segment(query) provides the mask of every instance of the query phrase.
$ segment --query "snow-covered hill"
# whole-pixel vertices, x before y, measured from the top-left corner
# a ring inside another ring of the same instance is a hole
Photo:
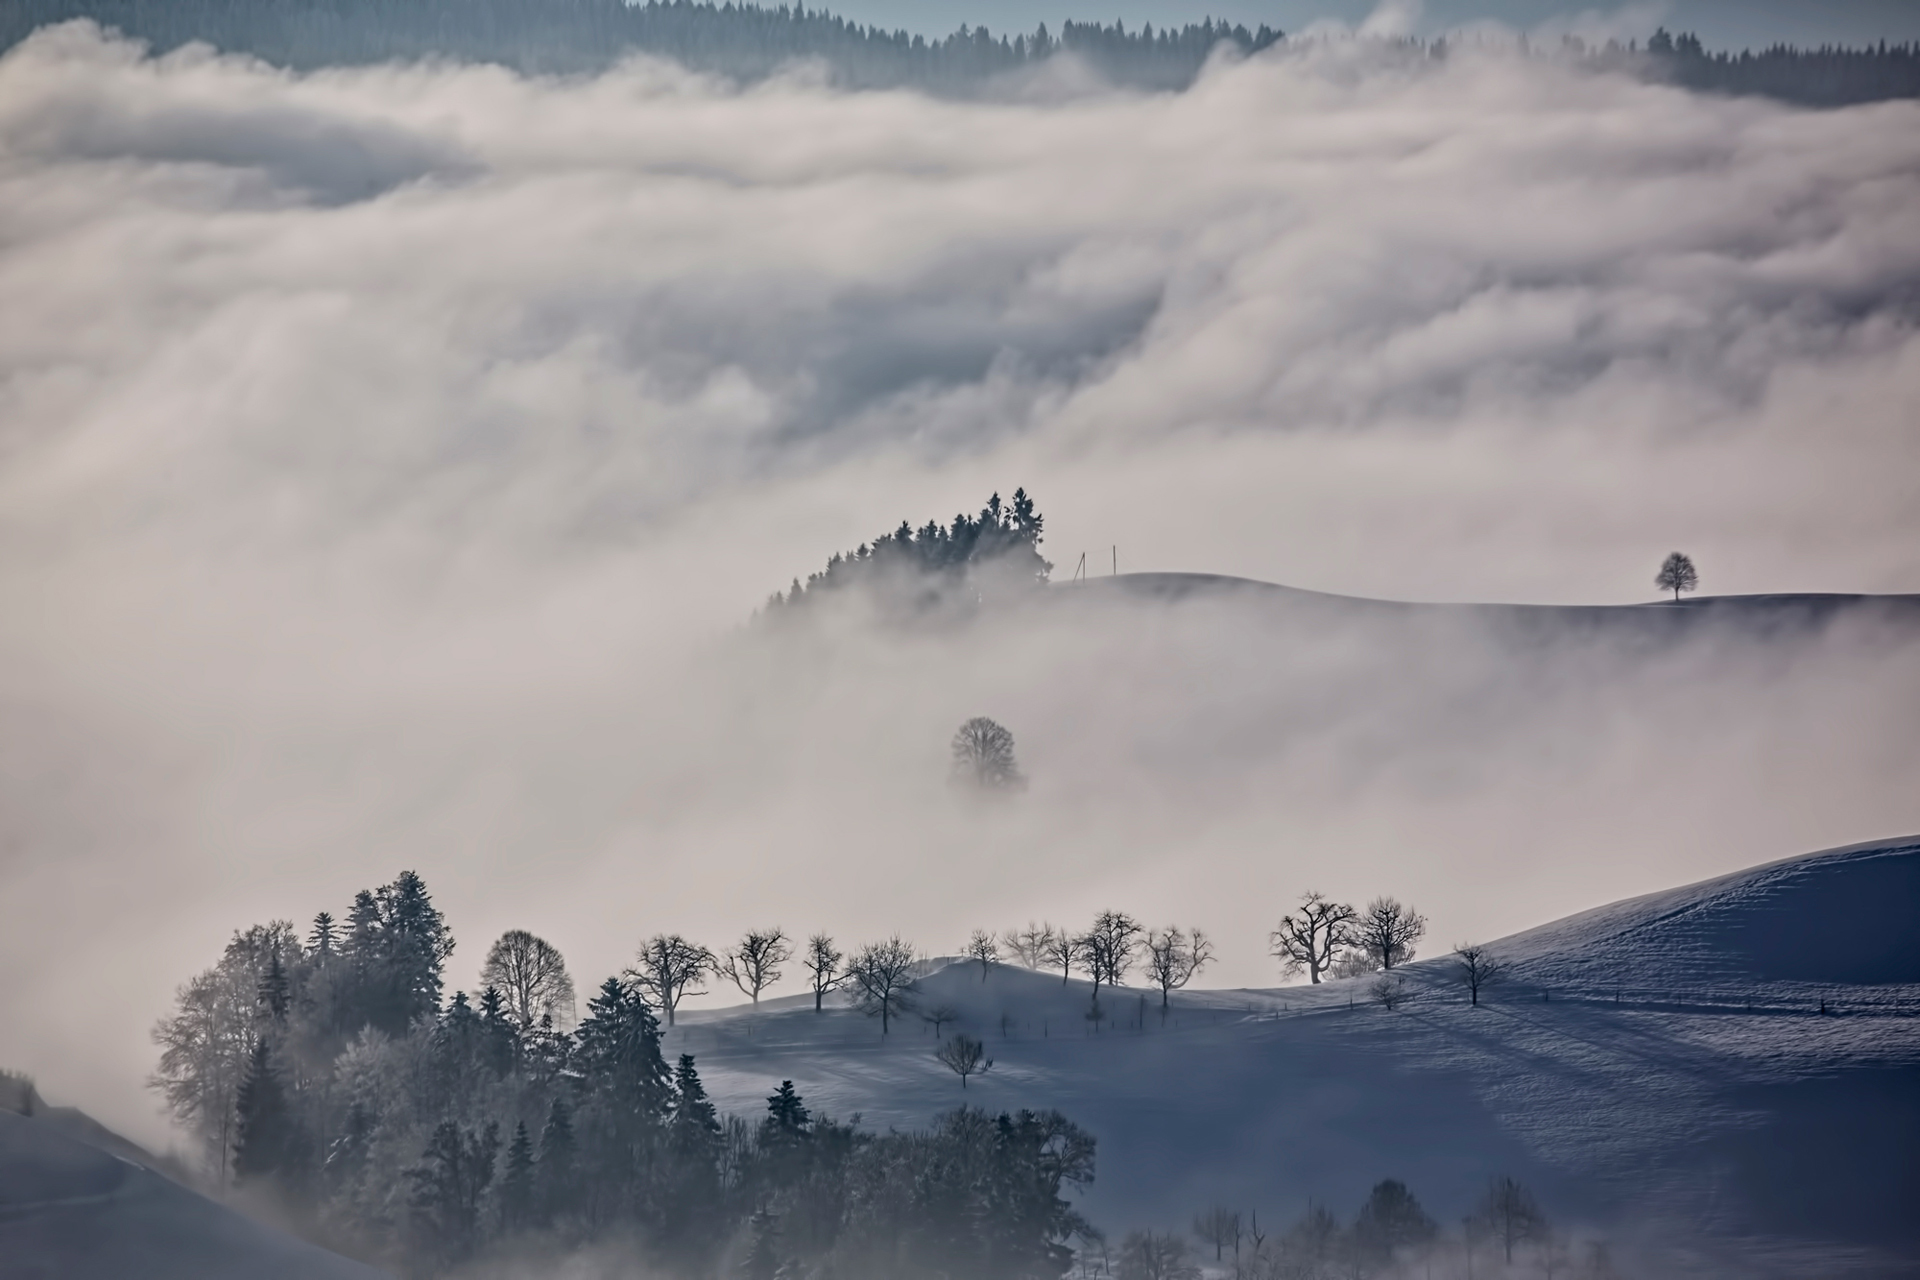
[[[1096,1028],[1085,983],[1020,969],[951,962],[924,979],[919,1007],[956,1013],[950,1024],[985,1038],[996,1065],[966,1087],[933,1059],[934,1034],[916,1017],[882,1041],[877,1023],[841,1006],[816,1015],[805,998],[683,1016],[667,1049],[694,1053],[721,1103],[749,1114],[774,1082],[790,1077],[815,1106],[877,1126],[916,1124],[962,1101],[989,1108],[1059,1107],[1101,1139],[1100,1177],[1086,1207],[1105,1227],[1183,1226],[1197,1210],[1221,1203],[1281,1225],[1315,1201],[1349,1215],[1378,1178],[1403,1178],[1440,1219],[1458,1221],[1491,1173],[1510,1173],[1529,1185],[1563,1226],[1603,1234],[1646,1275],[1910,1275],[1920,1264],[1920,973],[1913,958],[1920,893],[1920,839],[1823,852],[1582,914],[1493,944],[1512,964],[1508,979],[1471,1008],[1444,958],[1417,962],[1405,971],[1418,996],[1392,1013],[1368,1000],[1366,978],[1307,988],[1179,993],[1163,1018],[1155,994],[1104,991]]]

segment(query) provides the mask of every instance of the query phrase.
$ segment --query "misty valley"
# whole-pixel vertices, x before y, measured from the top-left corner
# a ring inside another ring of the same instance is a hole
[[[0,28],[0,1028],[0,1280],[527,1280],[1672,1280],[1920,1274],[1920,25],[1887,5],[1644,8],[1494,0],[1309,12],[1293,2],[1040,8],[1017,36],[991,11],[558,0],[25,0]]]

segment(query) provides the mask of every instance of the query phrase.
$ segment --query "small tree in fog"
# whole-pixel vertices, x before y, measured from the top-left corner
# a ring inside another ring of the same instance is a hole
[[[814,995],[816,1013],[821,1012],[825,995],[841,986],[846,979],[839,968],[845,956],[834,947],[833,940],[823,933],[816,933],[810,937],[806,954],[802,962],[810,976],[810,985]]]
[[[481,972],[482,985],[498,989],[506,1011],[523,1033],[538,1025],[543,1016],[552,1016],[555,1025],[564,1029],[572,1024],[575,1012],[575,990],[560,952],[546,941],[524,930],[513,930],[503,934],[489,950]]]
[[[990,1070],[993,1064],[992,1060],[986,1057],[982,1042],[961,1032],[943,1044],[935,1053],[935,1059],[961,1077],[964,1091],[971,1074],[983,1074]]]
[[[1079,940],[1064,929],[1050,931],[1041,944],[1041,955],[1049,965],[1059,965],[1063,976],[1063,986],[1069,981],[1072,968],[1080,959]]]
[[[725,953],[718,969],[748,996],[756,1009],[761,992],[783,977],[780,965],[792,958],[792,948],[783,930],[776,928],[767,930],[748,930],[737,944]]]
[[[1213,1246],[1216,1251],[1216,1263],[1223,1260],[1226,1249],[1231,1248],[1238,1259],[1242,1232],[1242,1218],[1239,1212],[1217,1207],[1196,1216],[1193,1223],[1193,1233],[1202,1241]]]
[[[1038,970],[1048,963],[1048,947],[1056,933],[1052,924],[1030,922],[1025,928],[1008,930],[1002,936],[1002,941],[1009,952],[1026,968]]]
[[[951,741],[952,771],[955,781],[983,790],[1004,790],[1016,788],[1024,782],[1015,757],[1013,735],[1005,728],[987,717],[974,717],[961,725]]]
[[[1502,1245],[1506,1262],[1511,1266],[1515,1245],[1535,1239],[1547,1230],[1548,1222],[1526,1187],[1510,1176],[1500,1175],[1491,1179],[1474,1215],[1488,1234]]]
[[[1372,958],[1381,970],[1389,970],[1414,958],[1414,945],[1425,935],[1426,921],[1422,915],[1390,897],[1380,897],[1373,900],[1355,923],[1354,935],[1358,947]]]
[[[1404,1184],[1396,1180],[1384,1180],[1376,1185],[1357,1216],[1352,1231],[1359,1259],[1375,1272],[1389,1266],[1399,1251],[1424,1247],[1437,1238],[1440,1229]]]
[[[1183,988],[1213,957],[1212,943],[1198,927],[1187,933],[1176,927],[1170,927],[1162,931],[1149,931],[1146,940],[1146,966],[1150,980],[1162,992],[1162,1016],[1167,1012],[1171,990]]]
[[[654,936],[643,944],[638,955],[638,966],[627,971],[627,976],[666,1013],[669,1027],[675,1025],[677,1007],[684,998],[705,995],[705,990],[695,985],[716,968],[716,957],[708,950],[675,934]]]
[[[1656,585],[1659,589],[1672,591],[1676,603],[1682,592],[1691,592],[1697,589],[1699,578],[1696,568],[1688,555],[1677,551],[1670,554],[1662,564],[1656,578]]]
[[[958,1019],[960,1013],[950,1005],[942,1004],[921,1012],[921,1019],[932,1027],[935,1037],[939,1038],[943,1025]]]
[[[889,1033],[891,1018],[911,1008],[911,998],[917,986],[913,976],[916,960],[913,948],[895,934],[889,940],[864,946],[847,965],[846,976],[852,988],[855,1004],[870,1016],[880,1016],[884,1037]]]
[[[1081,964],[1091,977],[1094,985],[1093,1000],[1096,1006],[1100,985],[1118,985],[1132,965],[1137,954],[1142,927],[1131,917],[1122,912],[1106,911],[1098,915],[1090,929],[1076,940],[1076,947]]]
[[[1000,955],[999,945],[993,934],[984,930],[974,929],[965,950],[966,957],[980,962],[983,983],[986,981],[990,967],[999,961]]]
[[[1368,988],[1369,999],[1391,1012],[1411,997],[1410,989],[1404,978],[1397,974],[1383,974],[1372,982]]]
[[[1469,990],[1471,1004],[1477,1006],[1480,993],[1486,987],[1500,980],[1505,974],[1506,964],[1494,956],[1481,944],[1461,943],[1454,950],[1455,971],[1458,978]]]
[[[1116,1280],[1201,1280],[1202,1270],[1190,1261],[1186,1241],[1179,1235],[1150,1232],[1131,1232],[1122,1241],[1115,1271]]]
[[[1353,944],[1357,913],[1351,905],[1331,901],[1316,890],[1303,895],[1300,911],[1283,917],[1270,936],[1270,952],[1281,961],[1285,974],[1294,975],[1306,970],[1312,984],[1319,984],[1333,961]]]

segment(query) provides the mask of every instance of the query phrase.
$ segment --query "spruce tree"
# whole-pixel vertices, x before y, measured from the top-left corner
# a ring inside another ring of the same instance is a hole
[[[532,1142],[525,1121],[517,1121],[506,1156],[500,1191],[501,1221],[506,1230],[518,1230],[531,1225],[534,1215],[535,1180],[535,1160]]]
[[[538,1161],[536,1167],[537,1206],[542,1222],[571,1214],[577,1209],[576,1146],[571,1109],[564,1098],[556,1097],[551,1104],[548,1117],[542,1132]]]
[[[246,1074],[239,1089],[236,1102],[237,1138],[234,1157],[235,1174],[242,1180],[250,1180],[283,1171],[293,1153],[293,1119],[287,1096],[274,1068],[268,1041],[261,1037],[254,1045]]]

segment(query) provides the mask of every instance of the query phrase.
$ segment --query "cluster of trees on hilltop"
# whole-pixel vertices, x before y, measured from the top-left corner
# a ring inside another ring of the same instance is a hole
[[[1008,36],[972,26],[935,39],[853,23],[818,9],[683,0],[403,0],[168,0],[14,0],[0,16],[0,47],[9,47],[41,25],[85,17],[150,43],[163,52],[196,40],[296,69],[437,57],[496,63],[535,73],[591,73],[635,52],[667,57],[698,71],[755,81],[800,58],[824,61],[838,82],[856,88],[911,86],[941,92],[962,92],[1065,53],[1081,58],[1114,83],[1157,89],[1183,88],[1222,44],[1252,53],[1280,41],[1281,32],[1206,21],[1161,29],[1067,22],[1056,37],[1043,24],[1033,33]]]
[[[922,1131],[874,1133],[812,1113],[790,1082],[780,1082],[757,1119],[719,1115],[689,1054],[666,1061],[647,964],[603,981],[573,1023],[572,984],[557,950],[522,930],[505,935],[489,953],[479,1000],[442,990],[454,938],[419,876],[405,871],[391,884],[359,894],[344,924],[322,911],[304,939],[284,920],[238,932],[217,964],[181,988],[176,1009],[154,1029],[162,1060],[153,1080],[176,1120],[201,1138],[210,1171],[275,1201],[309,1235],[415,1274],[437,1274],[484,1256],[535,1257],[598,1241],[632,1250],[637,1263],[678,1275],[992,1278],[1062,1276],[1075,1256],[1070,1242],[1091,1232],[1064,1196],[1093,1178],[1095,1142],[1059,1113],[951,1111]],[[759,933],[759,950],[706,959],[748,988],[783,960],[782,938]],[[896,938],[830,967],[832,978],[888,966],[908,948]]]
[[[988,597],[1018,592],[1045,584],[1053,566],[1039,553],[1045,519],[1022,487],[1005,506],[995,492],[976,517],[958,513],[947,526],[933,520],[916,530],[908,521],[849,552],[833,554],[822,571],[811,574],[804,583],[794,578],[789,591],[773,593],[763,615],[775,619],[795,614],[814,600],[859,589],[864,599],[892,616],[909,616],[973,605]],[[956,760],[963,751],[955,740]],[[1011,739],[1005,744],[1010,759]]]
[[[1920,45],[1909,43],[1848,48],[1833,46],[1801,49],[1781,44],[1760,51],[1710,52],[1693,33],[1674,35],[1661,28],[1649,41],[1646,52],[1657,74],[1692,89],[1739,94],[1761,95],[1809,106],[1843,106],[1883,100],[1920,97]]]

